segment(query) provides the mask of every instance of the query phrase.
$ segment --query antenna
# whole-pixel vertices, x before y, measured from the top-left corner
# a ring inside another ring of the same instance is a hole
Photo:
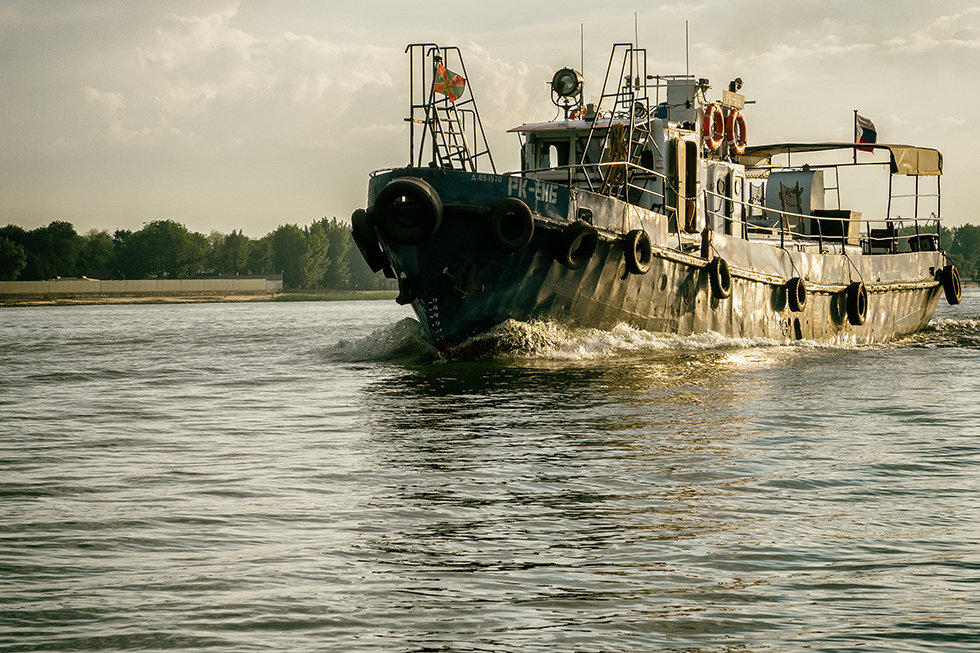
[[[634,48],[638,48],[638,36],[637,17],[637,13],[638,12],[634,11]]]
[[[689,77],[690,76],[689,67],[689,21],[685,20],[685,47],[686,69],[685,75]]]
[[[580,68],[581,71],[584,75],[584,23],[580,23],[580,47],[581,51],[580,54],[581,59]]]

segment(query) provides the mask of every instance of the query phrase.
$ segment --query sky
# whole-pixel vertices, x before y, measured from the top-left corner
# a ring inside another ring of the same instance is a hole
[[[935,147],[944,153],[942,214],[949,226],[980,220],[972,190],[980,141],[980,9],[971,1],[845,0],[695,0],[680,2],[565,0],[561,2],[386,0],[157,0],[150,2],[114,0],[0,0],[0,222],[30,229],[57,220],[70,221],[78,231],[136,229],[153,220],[172,219],[202,233],[239,229],[256,238],[286,223],[305,225],[323,217],[347,220],[354,209],[364,206],[369,171],[408,163],[406,44],[417,41],[460,46],[499,172],[518,168],[518,139],[506,129],[555,117],[547,83],[561,66],[581,67],[580,36],[584,32],[586,95],[599,94],[611,43],[637,40],[648,52],[650,73],[685,73],[685,21],[688,25],[690,72],[709,79],[717,96],[736,75],[744,80],[749,144],[789,141],[852,140],[853,109],[875,121],[880,141]]]

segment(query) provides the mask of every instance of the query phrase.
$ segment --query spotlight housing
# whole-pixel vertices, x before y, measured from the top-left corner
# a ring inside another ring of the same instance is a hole
[[[564,98],[568,98],[576,96],[580,94],[584,85],[584,79],[580,73],[570,68],[562,68],[555,73],[551,82],[552,89],[557,96]]]

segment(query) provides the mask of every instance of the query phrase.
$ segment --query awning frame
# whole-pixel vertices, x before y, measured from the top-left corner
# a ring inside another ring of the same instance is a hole
[[[840,150],[853,152],[856,159],[857,150],[885,150],[889,152],[891,173],[912,176],[938,176],[942,174],[942,155],[937,149],[898,144],[882,144],[835,142],[820,142],[816,143],[784,143],[748,146],[740,157],[740,161],[748,167],[764,167],[770,165],[772,157],[779,154],[796,154]]]

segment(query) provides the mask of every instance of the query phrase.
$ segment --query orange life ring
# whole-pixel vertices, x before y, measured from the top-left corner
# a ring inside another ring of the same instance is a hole
[[[725,133],[729,150],[733,154],[739,155],[743,153],[745,149],[747,141],[746,121],[738,109],[732,109],[728,115],[725,126]]]
[[[713,152],[717,151],[724,139],[725,133],[725,126],[724,119],[720,107],[712,102],[705,107],[702,122],[702,135],[708,148]]]

